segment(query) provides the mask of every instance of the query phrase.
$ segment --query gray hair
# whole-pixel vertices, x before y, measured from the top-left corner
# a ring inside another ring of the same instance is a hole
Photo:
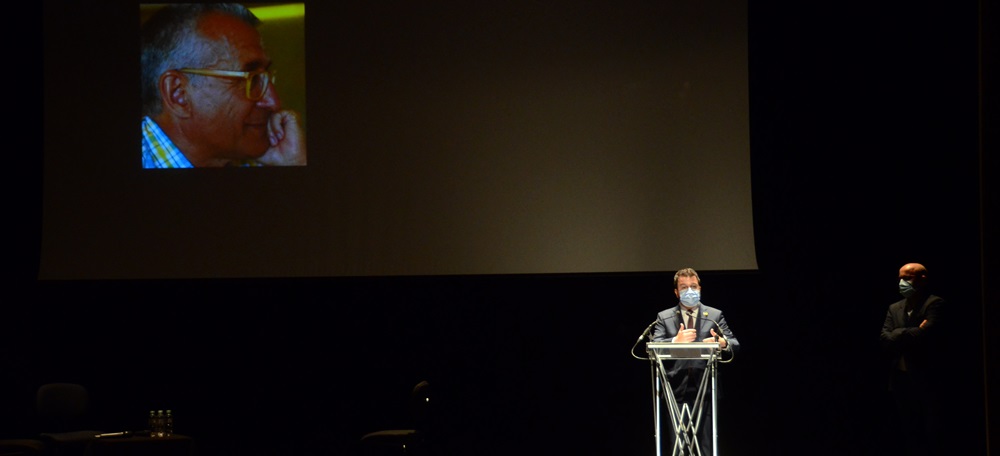
[[[185,67],[203,67],[210,63],[205,61],[211,55],[210,50],[218,44],[204,38],[198,31],[199,20],[206,14],[215,12],[233,16],[254,27],[260,23],[259,19],[243,5],[232,3],[208,3],[204,4],[182,4],[166,5],[151,16],[142,27],[140,64],[141,68],[141,87],[142,115],[149,116],[159,114],[162,109],[158,86],[160,76],[168,70]]]

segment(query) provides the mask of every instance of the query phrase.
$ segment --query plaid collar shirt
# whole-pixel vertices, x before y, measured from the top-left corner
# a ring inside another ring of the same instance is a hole
[[[142,122],[142,166],[147,169],[156,168],[193,168],[194,166],[174,144],[156,123],[147,115]],[[264,165],[252,160],[245,160],[233,165],[244,167],[257,167]]]
[[[143,118],[142,127],[142,162],[143,168],[193,168],[192,164],[173,143],[156,123],[148,116]]]

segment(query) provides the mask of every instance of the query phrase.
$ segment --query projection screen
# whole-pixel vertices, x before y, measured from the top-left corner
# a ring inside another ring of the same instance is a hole
[[[299,113],[309,160],[304,166],[144,169],[140,162],[139,32],[151,6],[131,1],[70,2],[44,1],[44,150],[41,279],[125,279],[520,274],[669,271],[688,266],[704,270],[756,270],[751,199],[746,0],[655,0],[459,2],[355,1],[248,4],[255,11],[264,6],[289,6],[301,13],[282,18],[261,14],[260,35],[279,78],[273,87],[285,106]]]

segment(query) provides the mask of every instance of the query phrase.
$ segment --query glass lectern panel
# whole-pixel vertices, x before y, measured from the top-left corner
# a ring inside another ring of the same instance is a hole
[[[719,343],[715,342],[710,343],[700,342],[681,343],[661,342],[649,342],[646,346],[648,353],[653,357],[661,359],[710,359],[714,356],[718,355],[719,349]]]

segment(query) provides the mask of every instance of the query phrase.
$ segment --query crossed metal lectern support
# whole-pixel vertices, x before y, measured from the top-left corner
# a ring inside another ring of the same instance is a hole
[[[719,344],[699,342],[685,343],[649,342],[646,347],[651,363],[651,373],[653,386],[654,416],[654,434],[656,442],[656,456],[662,456],[661,429],[661,398],[666,404],[674,437],[671,456],[703,456],[698,437],[698,433],[703,424],[710,424],[712,433],[712,455],[718,456],[716,416],[717,398],[717,365],[719,358]],[[706,364],[693,405],[677,402],[664,367],[664,361],[673,361],[682,359],[690,359],[705,360]],[[710,397],[711,415],[711,423],[701,423],[707,400],[706,395]]]

